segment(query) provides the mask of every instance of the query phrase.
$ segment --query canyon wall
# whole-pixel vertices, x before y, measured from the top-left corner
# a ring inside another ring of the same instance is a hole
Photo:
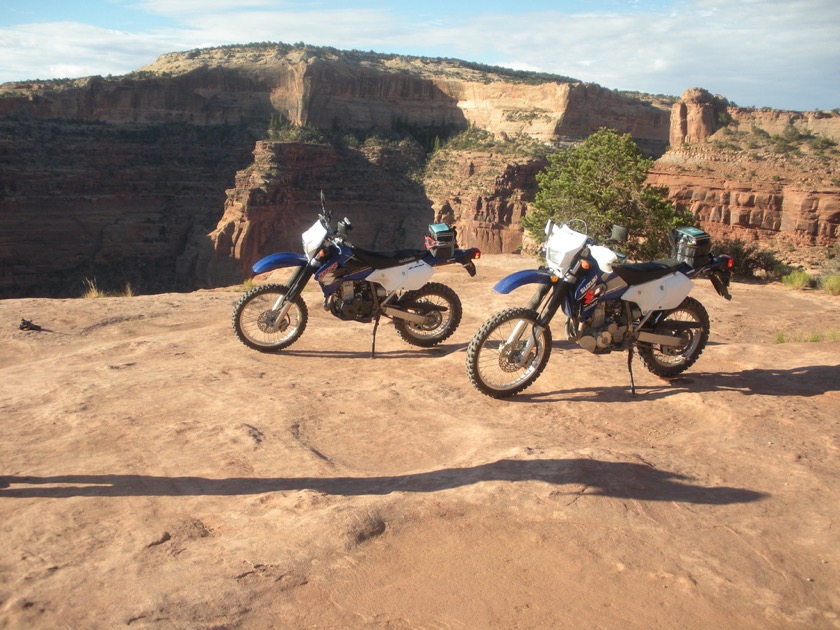
[[[749,242],[761,241],[772,247],[830,247],[840,240],[840,188],[804,189],[796,185],[782,185],[769,181],[756,180],[748,182],[717,176],[687,176],[675,171],[667,162],[656,165],[648,180],[655,185],[666,186],[669,190],[669,197],[676,207],[687,209],[698,219],[702,228],[718,239],[736,239]]]
[[[182,290],[240,282],[258,257],[280,249],[298,250],[300,231],[314,220],[320,190],[324,190],[335,217],[346,214],[357,226],[353,239],[361,246],[383,249],[420,246],[427,224],[441,219],[458,225],[461,246],[477,246],[487,253],[520,251],[524,237],[520,222],[537,192],[535,175],[545,164],[544,151],[507,154],[493,149],[429,151],[458,131],[481,128],[501,141],[519,137],[554,147],[576,142],[603,126],[631,135],[645,152],[658,158],[649,181],[668,187],[674,203],[692,210],[706,229],[717,235],[772,240],[782,235],[795,245],[832,245],[838,236],[836,149],[829,143],[840,138],[840,114],[821,112],[804,113],[741,109],[701,89],[690,89],[673,108],[625,96],[601,87],[567,79],[481,67],[459,62],[278,45],[233,47],[170,54],[126,77],[4,84],[0,94],[0,297],[79,295],[90,278],[114,290],[129,281],[138,291]],[[748,147],[793,127],[824,141],[784,155]],[[262,142],[274,121],[300,128],[317,128],[331,143]]]
[[[358,236],[379,248],[414,246],[417,226],[434,221],[434,201],[426,197],[423,221],[415,216],[421,195],[397,181],[406,174],[383,168],[378,158],[365,157],[370,168],[360,170],[357,151],[336,151],[333,168],[321,170],[321,179],[305,188],[294,168],[308,163],[298,151],[293,162],[276,165],[299,190],[285,193],[286,201],[272,205],[235,187],[236,180],[266,149],[256,144],[274,119],[331,133],[412,137],[426,145],[474,125],[502,137],[529,134],[543,141],[579,136],[605,125],[636,133],[640,142],[660,152],[667,141],[667,128],[662,126],[663,109],[617,95],[601,87],[549,78],[529,83],[455,62],[347,52],[301,46],[244,46],[163,55],[155,64],[123,77],[13,83],[0,86],[0,262],[0,296],[79,295],[88,279],[111,291],[128,281],[139,291],[187,289],[231,280],[233,268],[248,271],[241,253],[250,261],[258,249],[276,247],[298,248],[297,239],[278,238],[284,226],[298,225],[296,203],[306,207],[322,188],[335,191],[331,198],[350,205],[360,225],[380,223],[388,237]],[[232,203],[269,208],[278,214],[274,226],[252,242],[249,230],[220,237],[217,224]],[[239,248],[225,253],[218,239],[235,238]],[[515,237],[504,236],[497,248],[514,248]]]
[[[479,247],[485,254],[514,253],[522,250],[524,231],[521,222],[537,192],[536,174],[548,164],[545,158],[517,156],[487,151],[461,151],[443,150],[432,157],[426,171],[424,186],[435,211],[435,221],[451,223],[457,227],[459,245],[463,247]]]
[[[694,87],[684,93],[681,101],[673,106],[671,118],[670,150],[657,161],[649,177],[650,183],[667,187],[673,204],[692,212],[705,230],[717,237],[763,242],[773,246],[801,247],[834,245],[840,237],[840,172],[837,145],[840,140],[840,116],[835,112],[789,112],[734,107],[721,97]]]
[[[228,190],[223,216],[209,236],[213,249],[200,252],[196,267],[202,270],[199,281],[203,286],[221,286],[239,283],[251,275],[250,266],[262,257],[278,251],[301,251],[301,234],[317,220],[320,209],[320,192],[324,192],[326,207],[332,214],[333,224],[346,216],[353,226],[349,240],[358,247],[384,251],[401,247],[422,248],[429,223],[433,222],[429,201],[420,183],[406,176],[406,162],[423,158],[417,156],[417,146],[395,151],[374,147],[355,150],[339,150],[332,146],[294,143],[260,142],[256,145],[253,164],[237,174],[234,187]]]
[[[194,267],[184,256],[190,242],[200,242],[218,219],[227,188],[233,184],[233,173],[250,163],[254,137],[246,128],[219,126],[201,128],[179,123],[159,125],[114,125],[106,123],[63,120],[0,119],[0,297],[32,296],[74,296],[83,293],[87,279],[107,290],[123,289],[126,283],[141,292],[195,288]]]

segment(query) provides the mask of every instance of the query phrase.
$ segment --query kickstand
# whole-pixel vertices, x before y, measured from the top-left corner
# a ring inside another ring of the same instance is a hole
[[[371,359],[375,358],[375,342],[376,334],[379,323],[380,318],[380,314],[378,312],[375,317],[374,322],[372,333],[371,342]]]
[[[628,357],[627,364],[630,381],[631,393],[634,398],[636,396],[636,392],[633,374],[632,367],[632,362],[634,351],[634,346],[631,345],[628,350]]]

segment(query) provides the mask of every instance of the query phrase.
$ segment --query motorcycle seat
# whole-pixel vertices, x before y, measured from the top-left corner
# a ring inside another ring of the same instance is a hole
[[[353,250],[354,256],[374,269],[384,269],[401,265],[419,260],[428,255],[428,250],[424,249],[404,249],[382,252],[376,252],[354,247]]]
[[[675,259],[662,259],[659,260],[641,263],[625,263],[618,265],[613,265],[612,269],[617,275],[629,285],[636,285],[661,278],[680,269],[684,263]]]

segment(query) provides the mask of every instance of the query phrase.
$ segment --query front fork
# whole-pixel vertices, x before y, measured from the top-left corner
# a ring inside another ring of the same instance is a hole
[[[551,295],[540,312],[533,328],[519,354],[516,364],[519,368],[523,367],[527,362],[538,336],[546,329],[564,300],[570,285],[560,280],[560,287],[556,284],[539,286],[526,306],[528,309],[536,311],[544,301],[549,291],[553,289]],[[512,348],[519,343],[522,336],[528,326],[528,322],[520,320],[515,326],[505,343],[505,348]]]
[[[316,267],[311,264],[299,266],[290,279],[287,292],[279,297],[271,308],[273,315],[273,319],[271,323],[271,329],[276,332],[284,320],[290,308],[294,301],[302,292],[307,283],[315,273]]]

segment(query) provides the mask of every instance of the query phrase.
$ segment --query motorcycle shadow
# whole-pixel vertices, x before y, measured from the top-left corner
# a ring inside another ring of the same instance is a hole
[[[557,390],[549,392],[525,392],[516,397],[512,402],[543,402],[564,401],[587,402],[620,402],[657,400],[685,393],[737,392],[746,395],[781,396],[799,396],[808,397],[833,392],[840,392],[840,365],[816,365],[789,369],[752,369],[735,372],[710,372],[688,373],[672,379],[661,379],[661,385],[636,385],[636,397],[632,396],[630,384],[601,387],[596,386]]]
[[[412,474],[371,477],[326,477],[226,478],[214,479],[190,476],[172,477],[141,475],[62,475],[46,477],[26,476],[0,476],[0,498],[41,498],[159,496],[236,496],[308,490],[343,496],[384,495],[396,492],[431,493],[487,482],[508,482],[537,481],[557,485],[573,485],[565,494],[573,496],[595,496],[714,505],[723,505],[752,502],[769,497],[766,493],[735,487],[710,487],[691,484],[691,477],[637,463],[602,461],[585,458],[564,459],[502,460],[467,467],[447,468]]]
[[[419,347],[410,347],[394,350],[384,350],[376,349],[373,359],[402,359],[446,356],[466,349],[467,343],[457,343],[445,344],[427,348]],[[280,356],[286,355],[304,358],[345,359],[371,359],[371,353],[370,349],[363,351],[331,350],[311,350],[289,349],[276,354]]]

